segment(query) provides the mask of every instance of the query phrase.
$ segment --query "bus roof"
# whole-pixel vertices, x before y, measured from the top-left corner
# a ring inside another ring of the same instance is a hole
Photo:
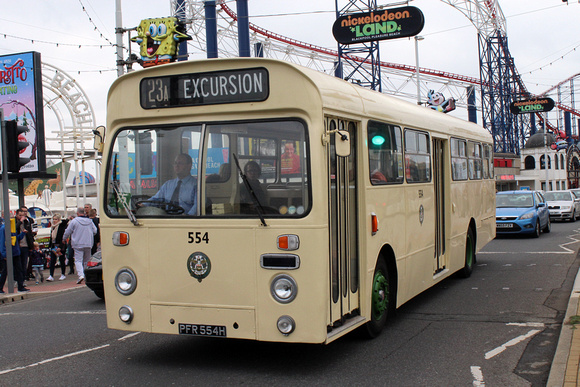
[[[363,118],[382,121],[402,126],[428,130],[433,133],[439,133],[443,136],[465,136],[483,141],[492,142],[492,138],[489,132],[479,125],[382,93],[367,89],[321,72],[288,62],[263,58],[228,58],[187,61],[158,66],[129,73],[117,79],[111,86],[108,97],[109,107],[129,104],[138,108],[125,110],[128,119],[132,114],[127,112],[135,109],[134,117],[144,118],[148,116],[147,112],[139,106],[139,86],[129,88],[119,86],[133,79],[136,84],[140,82],[142,78],[181,74],[225,71],[229,69],[252,68],[266,68],[270,74],[270,94],[262,105],[258,104],[252,105],[252,109],[263,110],[263,104],[267,105],[266,110],[283,107],[300,109],[301,104],[311,109],[320,108],[330,115],[345,116],[352,119]],[[184,115],[191,114],[191,109],[184,111],[182,107],[176,107],[164,112],[168,115]],[[246,112],[250,110],[246,103],[228,105],[228,109]],[[202,107],[205,114],[214,110],[223,112],[223,105],[207,105]],[[150,116],[160,115],[160,110],[154,109]],[[108,121],[109,127],[113,124]]]

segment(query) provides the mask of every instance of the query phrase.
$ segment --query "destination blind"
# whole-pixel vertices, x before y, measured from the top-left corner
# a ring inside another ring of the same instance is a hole
[[[250,69],[239,69],[226,71],[183,74],[155,77],[142,78],[140,85],[140,99],[141,107],[146,109],[180,107],[187,106],[197,106],[228,103],[257,102],[266,100],[269,95],[269,78],[268,71],[264,68],[254,68]]]

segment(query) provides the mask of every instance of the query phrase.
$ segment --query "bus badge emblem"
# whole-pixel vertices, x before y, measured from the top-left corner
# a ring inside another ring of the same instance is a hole
[[[210,274],[211,268],[211,262],[208,256],[201,252],[195,252],[188,257],[187,264],[188,270],[191,276],[195,278],[200,282]]]

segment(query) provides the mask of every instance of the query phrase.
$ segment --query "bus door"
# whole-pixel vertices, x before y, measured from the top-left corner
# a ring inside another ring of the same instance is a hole
[[[433,138],[433,176],[434,188],[435,228],[434,269],[434,275],[445,269],[445,261],[444,257],[445,251],[445,197],[444,164],[445,166],[444,140]]]
[[[329,130],[348,130],[350,137],[350,143],[351,151],[349,157],[341,157],[336,155],[335,142],[335,136],[331,134],[328,156],[329,179],[330,249],[330,307],[331,325],[340,326],[351,313],[359,308],[359,285],[358,240],[358,223],[356,207],[357,203],[356,156],[356,123],[335,119],[327,119],[326,125]]]

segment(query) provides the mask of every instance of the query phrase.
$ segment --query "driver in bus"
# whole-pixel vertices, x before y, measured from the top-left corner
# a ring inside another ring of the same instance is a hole
[[[190,215],[196,215],[197,179],[191,175],[192,164],[192,160],[191,156],[185,153],[181,153],[176,156],[173,167],[177,178],[165,182],[157,193],[147,201],[170,203],[183,208],[185,214]],[[147,206],[146,202],[142,205]]]
[[[261,166],[254,160],[248,162],[244,167],[244,173],[246,176],[248,184],[254,193],[255,197],[258,201],[260,206],[266,206],[268,203],[268,194],[266,189],[259,180],[261,173]],[[246,186],[242,185],[240,189],[240,203],[249,204],[253,205],[254,201],[251,194]]]

